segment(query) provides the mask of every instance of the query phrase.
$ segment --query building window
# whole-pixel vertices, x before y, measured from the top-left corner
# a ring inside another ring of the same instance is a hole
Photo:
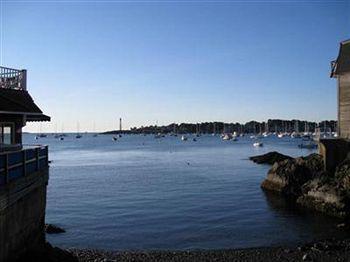
[[[2,144],[6,144],[8,145],[13,144],[14,140],[14,124],[10,123],[0,123],[0,143]]]

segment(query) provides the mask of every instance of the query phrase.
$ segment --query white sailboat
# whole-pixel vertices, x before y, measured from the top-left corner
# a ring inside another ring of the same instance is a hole
[[[234,137],[229,133],[225,133],[225,135],[224,133],[222,139],[225,140],[230,140]]]
[[[57,123],[55,123],[55,133],[54,138],[58,139],[60,136],[58,133],[57,128]]]
[[[263,145],[263,143],[258,141],[256,142],[254,142],[253,145],[255,147],[262,147]]]
[[[198,123],[196,125],[196,137],[200,137],[200,127]]]
[[[93,124],[93,134],[94,132],[93,137],[97,137],[98,135],[96,132],[96,125],[94,121]]]
[[[232,138],[232,134],[227,132],[226,131],[226,125],[224,122],[223,128],[223,132],[221,136],[222,139],[228,141],[226,140],[231,140]]]
[[[80,126],[78,121],[77,124],[77,130],[76,139],[78,139],[82,138],[82,135],[80,133]]]

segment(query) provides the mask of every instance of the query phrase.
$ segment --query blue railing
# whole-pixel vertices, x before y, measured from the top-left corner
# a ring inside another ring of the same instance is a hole
[[[21,177],[27,176],[37,172],[48,168],[48,146],[36,146],[36,147],[25,149],[19,151],[7,152],[0,153],[0,187],[5,185]]]

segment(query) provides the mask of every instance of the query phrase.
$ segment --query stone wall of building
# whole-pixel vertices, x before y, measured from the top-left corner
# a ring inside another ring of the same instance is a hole
[[[350,139],[350,73],[347,73],[342,75],[338,76],[338,89],[339,103],[338,107],[339,113],[338,111],[339,127],[339,133],[340,137],[348,139]]]
[[[319,154],[323,156],[324,162],[325,170],[331,173],[334,173],[337,166],[343,162],[347,157],[350,152],[350,141],[345,139],[321,139],[319,145]]]
[[[11,183],[0,189],[0,261],[6,261],[15,259],[28,250],[32,248],[36,248],[44,245],[45,241],[44,225],[45,225],[46,191],[48,180],[48,170],[38,172],[29,176],[23,177]]]

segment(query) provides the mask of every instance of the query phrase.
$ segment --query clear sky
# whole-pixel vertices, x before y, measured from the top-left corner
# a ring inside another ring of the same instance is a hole
[[[54,131],[57,124],[59,131],[64,122],[64,131],[76,131],[77,122],[81,123],[79,131],[92,130],[94,121],[98,130],[116,129],[119,116],[123,118],[125,128],[158,123],[158,125],[174,122],[199,122],[206,121],[245,122],[253,119],[261,121],[269,118],[302,119],[316,121],[336,118],[336,81],[329,78],[330,61],[336,58],[340,41],[350,38],[350,2],[333,0],[325,1],[167,1],[30,1],[2,0],[2,65],[28,69],[28,88],[37,103],[52,119],[52,124],[43,124],[43,131]],[[29,124],[25,131],[38,131],[38,124]]]

